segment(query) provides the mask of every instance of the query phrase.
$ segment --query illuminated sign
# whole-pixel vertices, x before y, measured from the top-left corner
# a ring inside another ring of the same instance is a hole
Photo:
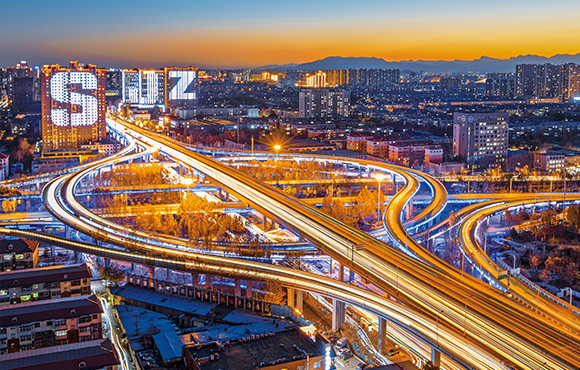
[[[122,97],[123,103],[128,103],[139,108],[151,108],[157,106],[163,106],[165,97],[164,90],[165,92],[164,84],[165,76],[163,71],[147,70],[124,70],[121,77],[122,83]]]
[[[574,97],[574,101],[580,102],[580,96],[576,97]]]
[[[168,84],[170,87],[168,94],[168,100],[187,100],[196,99],[196,93],[194,89],[194,82],[196,79],[197,71],[188,71],[170,70],[168,73],[168,77],[169,81]]]
[[[95,124],[98,119],[98,102],[96,97],[86,92],[97,90],[98,86],[97,76],[90,72],[55,72],[50,79],[50,93],[53,100],[62,104],[62,107],[51,108],[51,119],[54,124],[58,126],[89,126]],[[73,85],[78,85],[76,92]]]
[[[198,98],[199,91],[198,72],[196,68],[165,68],[165,98],[166,106],[194,106]]]

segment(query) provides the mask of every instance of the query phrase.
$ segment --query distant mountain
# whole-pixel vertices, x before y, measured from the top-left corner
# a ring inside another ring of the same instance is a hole
[[[267,66],[256,68],[258,69],[299,70],[326,70],[339,69],[362,68],[370,69],[395,68],[402,70],[424,71],[434,73],[453,72],[457,73],[476,72],[482,73],[487,72],[508,72],[515,71],[516,64],[542,64],[549,63],[556,64],[573,63],[580,64],[580,53],[575,55],[563,54],[555,55],[551,57],[546,57],[534,55],[523,55],[506,59],[499,59],[483,56],[477,60],[429,61],[419,60],[415,61],[411,60],[406,61],[392,62],[385,61],[384,59],[372,57],[344,57],[334,56],[311,62],[300,64],[295,64]]]

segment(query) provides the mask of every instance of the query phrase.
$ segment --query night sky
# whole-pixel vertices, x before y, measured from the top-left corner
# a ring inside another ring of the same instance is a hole
[[[460,0],[349,0],[299,1],[225,0],[214,1],[180,0],[160,0],[38,1],[30,0],[18,1],[0,0],[0,67],[14,65],[20,60],[28,60],[33,64],[65,64],[74,59],[104,67],[151,67],[191,65],[205,67],[253,67],[270,64],[301,63],[332,56],[374,56],[390,61],[417,59],[429,60],[476,59],[483,55],[499,58],[528,54],[548,56],[556,54],[575,54],[580,52],[580,0],[492,0],[482,1]]]

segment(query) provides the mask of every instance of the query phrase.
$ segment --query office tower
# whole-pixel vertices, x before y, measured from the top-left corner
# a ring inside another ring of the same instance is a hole
[[[516,94],[516,78],[514,73],[488,73],[486,79],[486,97],[491,98],[498,98],[513,99]]]
[[[509,123],[509,117],[508,113],[472,113],[454,112],[453,147],[454,155],[459,155],[463,157],[468,167],[477,170],[503,165],[507,156]]]
[[[174,67],[164,68],[165,78],[165,108],[192,108],[196,106],[199,98],[199,91],[200,91],[198,75],[198,69],[191,67],[182,68]]]
[[[77,61],[70,62],[70,67],[66,68],[56,65],[45,65],[41,71],[42,101],[42,136],[44,149],[79,148],[81,144],[102,139],[106,135],[105,120],[106,104],[105,100],[106,78],[106,73],[104,69],[97,69],[95,65],[80,66]]]
[[[302,90],[299,95],[299,117],[311,117],[315,118],[334,117],[344,117],[349,115],[350,97],[350,92],[346,90],[312,89]]]

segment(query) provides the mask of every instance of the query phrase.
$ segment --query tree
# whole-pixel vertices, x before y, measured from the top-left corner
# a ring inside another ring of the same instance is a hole
[[[571,204],[568,208],[566,215],[566,218],[569,223],[574,226],[578,226],[580,222],[580,211],[579,207],[575,204]]]
[[[5,213],[11,213],[15,212],[16,204],[16,200],[14,199],[7,199],[2,201],[2,211]]]
[[[539,254],[535,253],[530,256],[529,261],[530,267],[535,270],[540,264],[541,262],[541,257]]]
[[[121,281],[125,279],[125,272],[121,269],[117,267],[113,266],[108,266],[110,267],[105,267],[99,270],[100,272],[101,278],[110,282],[111,284],[116,285]]]

